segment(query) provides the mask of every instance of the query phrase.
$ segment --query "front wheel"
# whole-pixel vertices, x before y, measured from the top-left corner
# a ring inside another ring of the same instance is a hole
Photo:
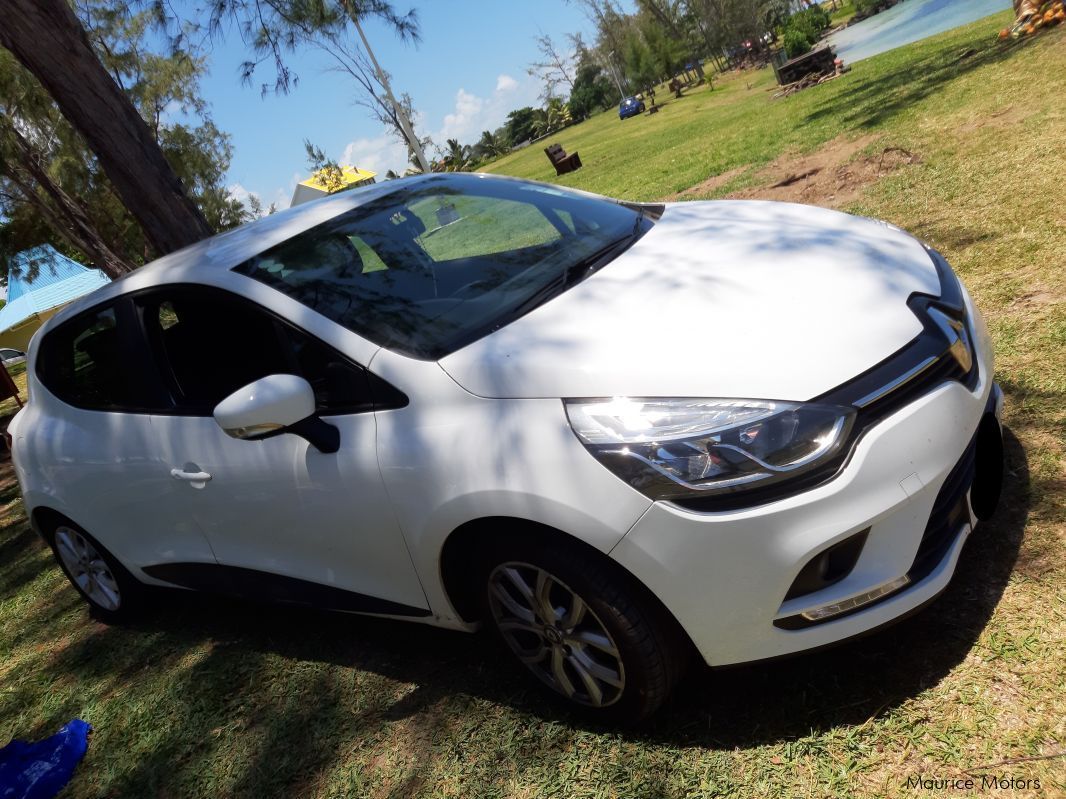
[[[119,623],[130,620],[141,607],[146,589],[101,545],[84,530],[68,521],[59,521],[50,532],[49,539],[58,564],[71,583],[87,602],[94,616],[105,623]]]
[[[597,717],[617,721],[637,721],[653,713],[665,701],[681,674],[687,654],[678,626],[642,586],[604,555],[575,546],[559,546],[558,542],[531,542],[509,547],[491,560],[486,587],[488,616],[499,635],[523,666],[548,688]]]

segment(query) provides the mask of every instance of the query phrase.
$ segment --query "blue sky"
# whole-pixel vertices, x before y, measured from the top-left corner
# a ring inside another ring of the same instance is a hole
[[[538,57],[534,39],[542,31],[564,44],[566,33],[582,32],[589,41],[592,27],[576,4],[559,0],[423,0],[417,4],[423,40],[417,46],[401,42],[382,22],[370,21],[363,27],[381,64],[392,76],[394,91],[411,93],[419,116],[419,132],[442,146],[448,137],[472,144],[483,130],[500,126],[511,109],[536,104],[542,86],[525,70]],[[259,84],[273,82],[273,65],[263,64],[252,87],[241,86],[238,67],[247,55],[239,36],[232,32],[215,45],[202,89],[217,125],[232,136],[234,155],[226,183],[237,197],[256,192],[265,204],[277,201],[279,209],[287,207],[296,182],[308,176],[303,140],[310,139],[334,159],[384,173],[389,167],[401,172],[407,163],[403,146],[371,119],[366,109],[352,104],[355,91],[352,79],[329,70],[329,58],[313,51],[296,53],[288,62],[299,76],[299,85],[286,96],[260,96]],[[395,0],[396,9],[406,11],[410,4]]]

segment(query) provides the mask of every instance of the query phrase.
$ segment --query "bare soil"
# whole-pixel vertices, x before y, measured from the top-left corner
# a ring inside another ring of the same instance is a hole
[[[921,161],[918,155],[902,148],[886,146],[876,147],[866,153],[881,137],[872,134],[853,139],[839,137],[813,152],[801,155],[789,154],[781,156],[754,174],[757,185],[724,195],[732,199],[760,199],[803,203],[832,208],[840,208],[855,202],[867,186],[903,167]],[[741,166],[711,177],[689,188],[664,198],[669,201],[690,200],[716,196],[720,190],[749,170],[751,166]]]
[[[803,155],[787,155],[780,157],[759,172],[760,185],[729,194],[733,199],[760,199],[810,204],[839,209],[856,201],[866,187],[900,168],[920,161],[919,155],[897,147],[879,147],[868,153],[863,152],[879,139],[874,134],[850,140],[839,137],[814,152]]]
[[[711,195],[747,170],[748,166],[741,166],[711,177],[689,188],[665,198],[670,201],[694,199]]]
[[[1012,105],[992,113],[977,115],[972,119],[959,126],[958,132],[964,134],[972,133],[987,128],[1005,128],[1017,125],[1029,118],[1034,112],[1021,106]]]

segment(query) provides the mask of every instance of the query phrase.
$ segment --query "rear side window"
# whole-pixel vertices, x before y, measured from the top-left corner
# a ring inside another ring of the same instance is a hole
[[[38,359],[38,372],[43,383],[63,401],[79,407],[102,410],[126,410],[140,405],[134,371],[124,367],[118,319],[113,305],[80,317],[56,329],[43,340]]]

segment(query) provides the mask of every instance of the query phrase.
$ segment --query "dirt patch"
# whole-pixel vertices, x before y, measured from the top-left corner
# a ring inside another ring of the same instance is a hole
[[[1020,124],[1030,117],[1034,112],[1021,106],[1010,106],[995,112],[981,115],[960,125],[957,130],[961,134],[969,134],[985,128],[1000,129]]]
[[[729,196],[735,199],[760,199],[810,204],[833,208],[845,206],[857,200],[866,187],[899,168],[921,161],[916,154],[898,147],[882,147],[871,154],[857,155],[877,140],[878,136],[870,135],[851,140],[838,138],[813,153],[800,156],[782,156],[760,171],[758,177],[762,179],[763,185],[742,190]]]
[[[669,196],[665,200],[672,201],[690,199],[710,195],[743,173],[749,167],[741,166],[727,171],[709,178],[687,189]]]
[[[1027,292],[1017,297],[1011,302],[1011,306],[1018,308],[1030,310],[1041,308],[1056,304],[1056,298],[1050,291],[1039,289]]]

